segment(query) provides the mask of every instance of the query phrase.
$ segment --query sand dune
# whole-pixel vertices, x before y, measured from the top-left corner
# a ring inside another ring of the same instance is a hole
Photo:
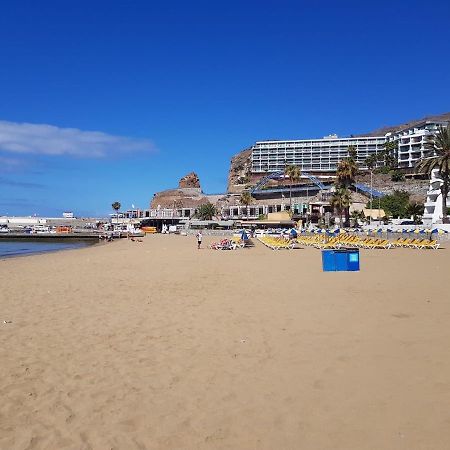
[[[450,302],[446,280],[450,261],[450,250],[426,251],[399,249],[388,251],[361,251],[362,269],[359,273],[321,273],[320,252],[314,249],[273,252],[259,244],[254,248],[231,252],[197,251],[194,237],[156,235],[147,237],[142,244],[123,241],[92,248],[0,261],[0,449],[307,449],[372,449],[448,449],[450,441]]]

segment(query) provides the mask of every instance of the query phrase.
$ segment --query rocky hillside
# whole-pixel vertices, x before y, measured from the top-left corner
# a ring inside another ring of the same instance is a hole
[[[194,208],[202,204],[209,202],[208,198],[202,193],[199,177],[193,171],[191,173],[181,178],[178,185],[178,188],[157,192],[154,196],[150,204],[150,209],[165,208]]]
[[[251,149],[247,149],[242,151],[236,155],[232,157],[230,164],[230,168],[228,176],[228,184],[227,191],[230,193],[238,193],[242,191],[244,187],[248,182],[250,178],[251,158]]]
[[[374,174],[373,179],[373,188],[386,194],[390,194],[395,190],[404,190],[410,193],[412,200],[421,203],[425,202],[427,192],[429,185],[429,180],[409,179],[398,182],[393,182],[390,175],[382,174]],[[359,182],[370,186],[370,174],[366,173],[367,174],[358,175],[357,180]]]
[[[445,121],[450,122],[450,112],[438,115],[432,115],[424,117],[420,119],[412,120],[403,124],[386,126],[380,128],[368,133],[362,134],[358,136],[383,136],[387,133],[397,131],[406,128],[412,127],[422,122],[427,121]]]

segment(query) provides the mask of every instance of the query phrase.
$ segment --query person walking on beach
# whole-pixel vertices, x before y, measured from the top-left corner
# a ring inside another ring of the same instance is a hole
[[[202,239],[202,233],[200,229],[196,236],[197,237],[198,249],[202,248],[201,247]]]

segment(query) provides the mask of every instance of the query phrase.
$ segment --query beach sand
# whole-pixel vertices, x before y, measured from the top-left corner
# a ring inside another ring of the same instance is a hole
[[[0,449],[254,449],[431,450],[450,449],[450,297],[448,285],[450,250],[422,251],[403,249],[361,252],[361,273],[322,273],[320,252],[312,248],[274,252],[258,243],[254,248],[228,252],[196,249],[195,237],[148,235],[142,243],[123,241],[91,248],[0,261]],[[204,247],[212,238],[205,237]]]

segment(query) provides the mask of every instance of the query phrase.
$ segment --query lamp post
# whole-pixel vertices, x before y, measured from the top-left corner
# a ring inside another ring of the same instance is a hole
[[[371,185],[370,190],[370,211],[369,220],[369,224],[371,224],[372,217],[373,199],[373,169],[370,169],[370,181]]]

